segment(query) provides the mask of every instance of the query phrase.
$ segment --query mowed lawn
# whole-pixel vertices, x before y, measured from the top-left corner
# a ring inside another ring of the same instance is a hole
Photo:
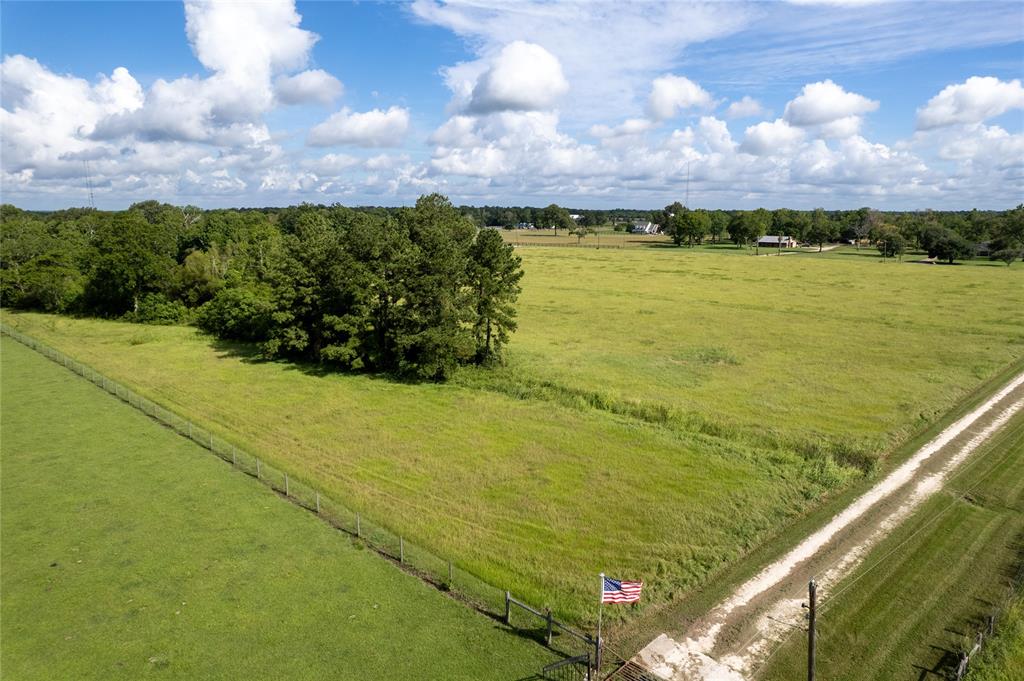
[[[1019,414],[971,457],[950,484],[868,555],[861,567],[839,586],[837,599],[823,603],[818,620],[818,678],[869,681],[926,681],[952,678],[959,651],[969,647],[989,616],[1007,604],[1008,587],[1024,559],[1024,414]],[[799,631],[775,654],[758,678],[767,681],[801,678],[806,668],[806,636]],[[1021,679],[1024,668],[1017,666],[1024,658],[1024,628],[1009,626],[1000,645],[1004,652],[981,678]]]
[[[214,457],[68,371],[6,337],[2,341],[2,564],[0,568],[1,664],[5,680],[176,678],[180,679],[518,679],[531,675],[553,659],[542,647],[508,631],[399,570]]]
[[[466,371],[449,384],[403,384],[368,376],[328,374],[298,364],[257,361],[252,347],[220,344],[187,327],[153,327],[37,315],[6,314],[5,321],[212,430],[495,585],[577,621],[592,622],[596,573],[646,580],[645,605],[665,602],[707,581],[711,575],[775,535],[854,474],[814,452],[851,450],[875,458],[929,422],[999,370],[1024,357],[1024,276],[1015,268],[949,267],[695,253],[680,249],[610,250],[524,248],[524,295],[507,366],[491,372]]]

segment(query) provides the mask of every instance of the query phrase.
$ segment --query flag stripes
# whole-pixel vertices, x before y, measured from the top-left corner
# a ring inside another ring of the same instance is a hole
[[[602,594],[602,603],[630,603],[639,601],[643,585],[643,581],[621,581],[605,577]]]

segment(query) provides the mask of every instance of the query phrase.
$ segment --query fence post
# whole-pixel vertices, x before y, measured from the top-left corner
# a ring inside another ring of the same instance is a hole
[[[404,539],[401,535],[399,538],[400,542],[400,563],[404,564],[405,560],[404,559]]]
[[[546,608],[547,615],[546,617],[547,625],[546,640],[546,644],[549,648],[551,646],[552,638],[553,623],[552,618],[552,614],[550,608]]]
[[[285,491],[286,497],[290,496],[289,491],[289,480],[288,475],[286,472],[284,475],[285,489]]]
[[[510,592],[506,590],[505,593],[505,612],[504,621],[507,626],[511,626],[511,599]]]
[[[210,443],[209,447],[211,451],[215,451],[214,448],[214,437],[212,433],[210,435]]]
[[[232,446],[232,462],[233,466],[237,466],[237,447],[233,445]]]
[[[192,425],[190,421],[189,421],[187,425],[188,431],[188,435],[189,439],[192,439]]]
[[[451,561],[448,561],[448,586],[450,590],[453,585],[453,566]]]
[[[257,478],[260,479],[261,475],[261,469],[260,460],[257,456],[256,461],[256,466]]]
[[[356,513],[355,517],[356,523],[356,532],[357,538],[362,536],[361,535],[361,528],[360,517],[359,513]]]
[[[316,510],[317,514],[320,514],[320,495],[318,491],[316,493]]]

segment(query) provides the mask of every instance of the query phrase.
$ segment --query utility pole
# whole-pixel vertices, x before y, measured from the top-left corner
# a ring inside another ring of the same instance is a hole
[[[817,586],[815,581],[812,577],[808,585],[809,593],[809,616],[808,639],[808,681],[815,681],[815,658],[816,636],[816,590]]]

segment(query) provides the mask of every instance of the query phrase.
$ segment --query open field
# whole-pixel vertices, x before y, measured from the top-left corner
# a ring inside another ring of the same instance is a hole
[[[1024,417],[1020,414],[974,454],[948,485],[868,554],[862,566],[837,586],[836,598],[823,601],[818,620],[818,669],[820,678],[879,680],[944,679],[956,667],[957,652],[970,644],[988,616],[1006,603],[1008,581],[1020,571],[1024,554]],[[765,680],[798,678],[806,663],[806,638],[802,632],[795,632],[758,677]],[[1002,642],[1014,655],[1012,640]],[[992,669],[993,678],[999,678],[997,669]],[[999,663],[1008,674],[1011,668]],[[1015,636],[1012,627],[1005,633]]]
[[[1024,331],[1016,311],[1024,306],[1024,282],[1018,268],[939,268],[811,258],[740,258],[677,249],[595,250],[537,248],[520,250],[526,270],[519,325],[507,366],[491,373],[466,371],[449,385],[401,384],[378,378],[329,374],[295,364],[256,362],[252,347],[214,343],[190,328],[154,327],[7,313],[4,320],[272,462],[488,581],[581,622],[592,619],[596,572],[646,579],[646,605],[675,599],[771,539],[859,474],[849,463],[869,468],[874,460],[934,420],[980,383],[1024,355]]]
[[[171,678],[210,679],[524,678],[552,659],[541,647],[508,631],[405,574],[180,437],[78,377],[6,337],[2,341],[3,384],[2,571],[0,586],[3,644],[0,659],[5,678],[22,680]]]

